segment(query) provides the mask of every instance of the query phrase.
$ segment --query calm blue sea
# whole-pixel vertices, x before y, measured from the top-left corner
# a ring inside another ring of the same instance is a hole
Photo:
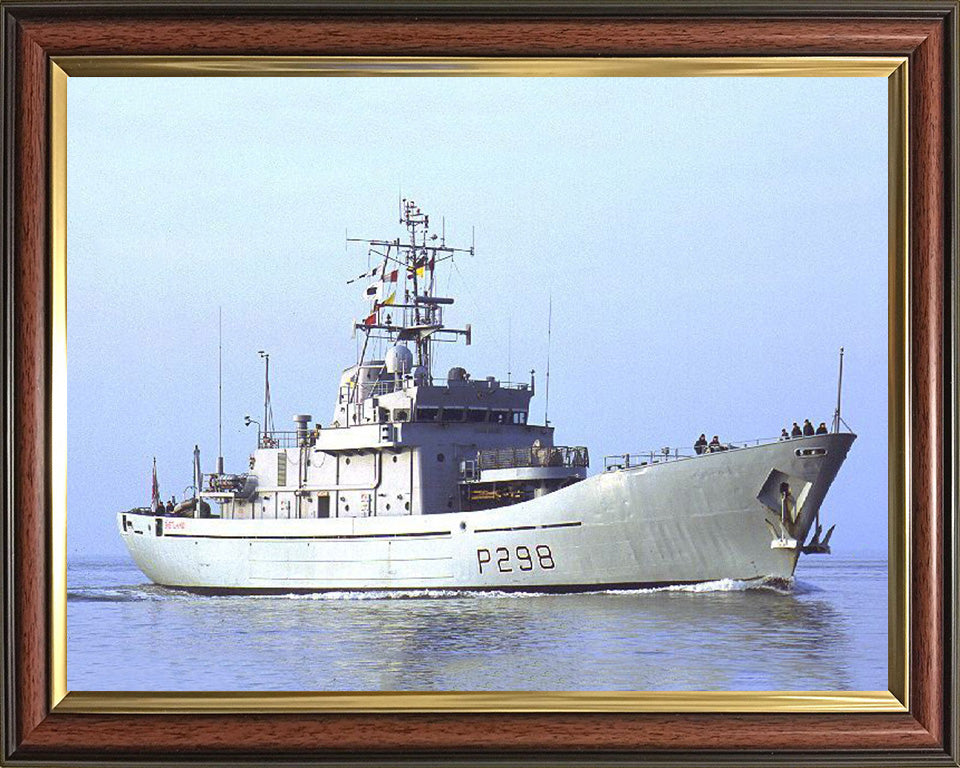
[[[835,555],[803,557],[792,585],[773,589],[726,581],[695,587],[569,595],[460,595],[442,592],[399,597],[348,594],[280,596],[194,596],[151,585],[128,558],[71,561],[68,568],[68,687],[73,690],[887,690],[887,561]]]

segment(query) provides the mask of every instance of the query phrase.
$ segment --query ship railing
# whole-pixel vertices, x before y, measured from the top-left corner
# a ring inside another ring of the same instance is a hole
[[[497,389],[513,390],[518,391],[529,390],[531,385],[527,382],[520,382],[485,379],[468,379],[451,381],[444,378],[433,378],[425,382],[430,385],[439,387],[448,386],[452,383],[454,386],[463,385],[469,386],[478,384],[485,386],[495,385]]]
[[[485,379],[456,379],[452,380],[440,377],[417,377],[409,376],[402,380],[403,387],[424,386],[440,387],[459,386],[468,386],[493,387],[500,389],[523,391],[530,388],[529,383],[523,382],[502,381],[493,378]]]
[[[589,466],[589,452],[585,446],[553,446],[551,447],[534,447],[482,450],[477,453],[477,469],[484,470],[535,467],[554,467],[585,468]]]
[[[371,382],[360,384],[361,398],[375,397],[391,393],[400,390],[403,382],[396,380],[391,379]],[[355,393],[357,385],[351,382],[339,388],[339,396],[340,402],[350,402],[356,400]]]
[[[314,436],[310,431],[305,435],[297,430],[279,431],[261,432],[259,436],[258,448],[269,448],[292,449],[312,446],[316,440]]]
[[[452,382],[444,378],[413,377],[409,375],[401,379],[385,379],[360,385],[362,398],[377,397],[417,386],[448,387],[451,383],[455,386],[460,385],[479,385],[483,387],[491,387],[491,381],[484,379],[456,381]],[[529,383],[525,383],[496,381],[496,388],[515,391],[522,391],[530,389]],[[356,385],[351,383],[339,388],[340,402],[349,401],[353,398]]]
[[[604,457],[604,470],[608,471],[694,458],[699,455],[693,446],[673,447],[668,447],[637,453],[632,453],[608,455]],[[726,442],[716,445],[704,447],[700,454],[720,452],[775,442],[785,439],[781,437],[768,437]]]

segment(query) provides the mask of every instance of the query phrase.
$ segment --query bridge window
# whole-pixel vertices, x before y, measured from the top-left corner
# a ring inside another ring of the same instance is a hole
[[[513,411],[513,424],[518,425],[525,425],[527,422],[527,412],[523,411]]]
[[[486,422],[487,418],[487,409],[481,408],[469,408],[467,411],[467,422],[478,423]]]
[[[405,422],[409,420],[410,415],[409,410],[405,409],[396,409],[394,412],[394,422]]]
[[[510,411],[502,410],[491,410],[490,415],[490,421],[496,424],[506,424],[510,423],[511,417]]]
[[[439,408],[433,407],[416,408],[416,420],[419,421],[432,422],[438,420]]]
[[[464,420],[464,409],[461,407],[444,407],[442,413],[442,421],[459,422]]]

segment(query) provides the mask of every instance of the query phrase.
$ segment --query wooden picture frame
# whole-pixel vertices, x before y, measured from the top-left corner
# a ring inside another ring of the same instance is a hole
[[[342,763],[449,762],[711,764],[958,764],[956,440],[957,2],[735,4],[674,6],[666,3],[361,5],[312,2],[269,5],[252,2],[2,2],[4,339],[4,602],[3,763],[24,765],[64,762],[139,763],[150,761],[225,763],[279,761]],[[907,707],[897,711],[720,711],[709,704],[677,713],[666,699],[659,712],[531,707],[507,712],[493,704],[478,711],[405,711],[355,703],[341,711],[262,707],[254,695],[247,706],[189,707],[190,696],[162,700],[149,711],[97,706],[94,700],[63,706],[53,672],[66,661],[58,637],[63,617],[50,606],[49,595],[62,575],[57,559],[54,500],[62,482],[64,448],[52,438],[61,396],[52,373],[63,352],[52,337],[58,276],[50,257],[64,231],[52,214],[62,210],[52,179],[63,161],[50,117],[62,97],[57,59],[102,56],[651,57],[905,57],[907,108],[905,198],[890,201],[904,211],[904,222],[891,224],[891,240],[903,236],[910,267],[901,293],[906,302],[904,431],[892,425],[892,445],[907,450],[901,484],[911,524],[903,541],[907,586],[904,598]]]

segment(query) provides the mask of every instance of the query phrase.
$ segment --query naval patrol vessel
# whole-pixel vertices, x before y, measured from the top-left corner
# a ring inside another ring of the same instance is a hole
[[[451,367],[443,379],[433,376],[438,343],[471,339],[471,326],[449,327],[444,318],[454,300],[435,291],[437,266],[474,248],[453,248],[429,229],[429,217],[411,200],[402,200],[400,214],[405,236],[391,240],[363,240],[375,266],[348,283],[362,285],[370,305],[362,320],[353,322],[360,356],[340,377],[332,419],[322,426],[306,414],[294,416],[294,430],[275,429],[269,392],[269,356],[261,351],[265,369],[264,413],[257,425],[258,440],[245,471],[226,473],[220,456],[213,473],[202,472],[198,448],[194,449],[193,486],[181,504],[163,506],[154,481],[152,504],[117,514],[118,529],[138,567],[156,584],[200,592],[288,592],[340,590],[461,590],[580,591],[734,580],[791,578],[801,553],[828,553],[830,532],[821,539],[820,507],[856,436],[840,430],[839,397],[832,432],[739,446],[721,445],[608,458],[602,470],[588,477],[588,447],[555,444],[553,426],[533,423],[529,406],[535,394],[535,376],[522,383],[472,376],[462,367]]]

